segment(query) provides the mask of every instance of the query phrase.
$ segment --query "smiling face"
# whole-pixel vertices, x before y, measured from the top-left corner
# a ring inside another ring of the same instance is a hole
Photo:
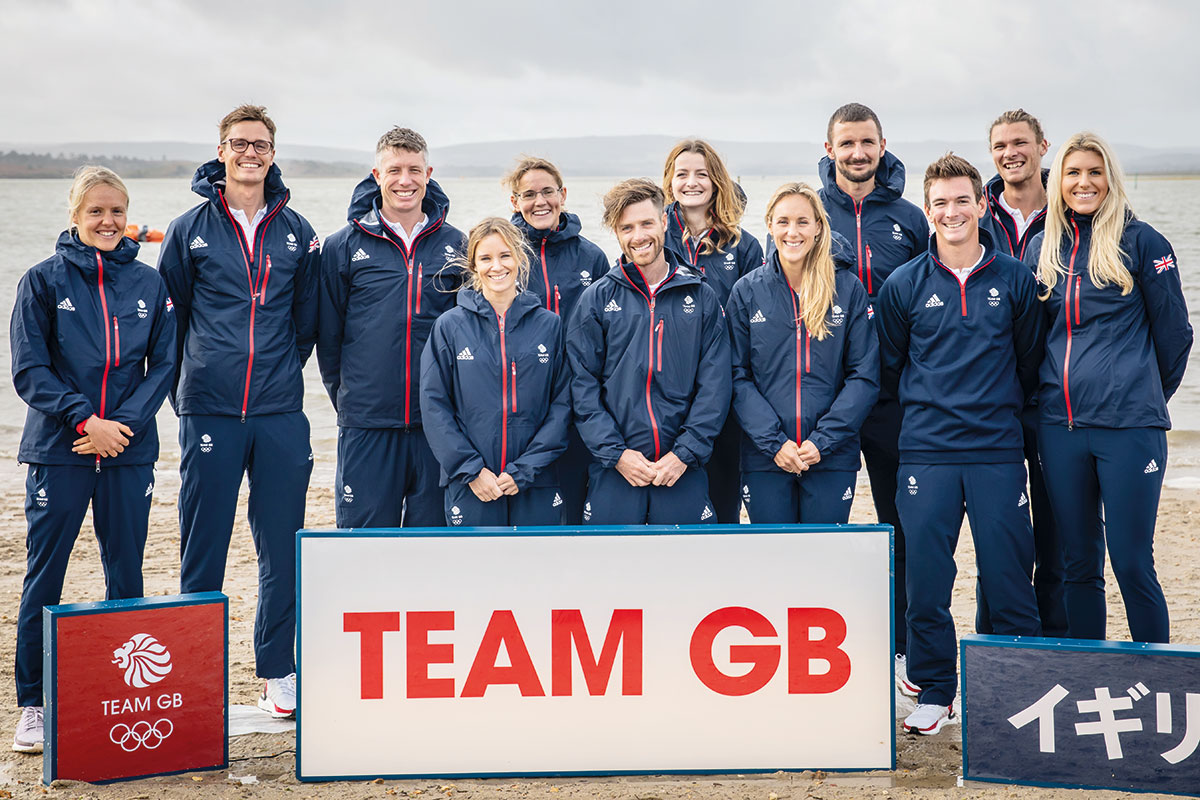
[[[102,251],[112,251],[119,245],[125,229],[128,200],[124,193],[112,186],[105,184],[98,184],[86,192],[80,207],[72,216],[71,221],[76,227],[79,238],[82,243]]]
[[[264,154],[258,153],[252,143],[246,147],[245,152],[237,153],[232,146],[229,140],[240,139],[251,143],[258,141],[274,142],[269,130],[264,123],[257,121],[242,121],[231,126],[225,140],[218,148],[218,158],[225,165],[227,182],[249,185],[263,184],[274,157],[274,148]]]
[[[377,154],[376,165],[372,173],[381,190],[381,206],[384,217],[393,222],[399,222],[415,215],[419,216],[432,170],[427,164],[423,153],[396,148],[391,148]]]
[[[977,197],[971,179],[966,177],[938,178],[929,184],[925,211],[929,221],[933,224],[939,247],[946,246],[960,246],[978,240],[978,222],[986,212],[986,204],[981,196]]]
[[[713,202],[714,187],[704,155],[694,152],[683,152],[675,159],[671,181],[671,191],[674,198],[682,208],[707,210]]]
[[[840,176],[854,183],[863,183],[873,180],[886,147],[886,143],[875,123],[870,120],[854,122],[838,122],[833,125],[831,141],[826,143],[826,151],[830,158],[834,160],[837,171]]]
[[[624,209],[617,221],[614,231],[622,251],[628,260],[643,270],[659,261],[662,257],[666,227],[666,218],[664,213],[656,208],[654,201],[648,199],[630,205]]]
[[[1099,210],[1109,191],[1108,178],[1103,159],[1099,153],[1091,150],[1077,150],[1067,155],[1063,161],[1061,185],[1063,199],[1067,206],[1077,213],[1088,215],[1094,214]]]
[[[555,177],[545,170],[531,169],[520,178],[516,192],[510,196],[513,209],[521,214],[526,223],[537,230],[548,231],[557,227],[565,203],[566,191],[565,187],[560,187]]]
[[[1032,127],[1026,122],[997,124],[992,130],[990,138],[992,157],[998,173],[1007,185],[1019,185],[1031,180],[1040,178],[1041,160],[1048,150],[1049,142],[1044,139],[1038,141]]]
[[[769,227],[769,231],[778,251],[781,263],[786,266],[798,267],[803,265],[811,252],[821,229],[820,223],[809,199],[802,195],[795,194],[782,197],[772,209]]]
[[[490,302],[500,298],[511,298],[516,295],[519,260],[513,249],[499,233],[493,233],[482,239],[476,248],[471,268],[478,274],[480,291]]]

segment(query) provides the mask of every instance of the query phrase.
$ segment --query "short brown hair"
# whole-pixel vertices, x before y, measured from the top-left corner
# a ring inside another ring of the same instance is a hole
[[[1035,140],[1040,143],[1044,139],[1044,135],[1042,127],[1037,119],[1022,108],[1004,112],[993,122],[989,128],[988,140],[990,144],[992,134],[998,125],[1024,123],[1028,124],[1034,135]]]
[[[952,152],[948,152],[928,166],[924,178],[924,203],[927,208],[929,204],[929,189],[933,182],[937,180],[965,177],[970,180],[976,203],[981,199],[983,190],[981,176],[977,169],[968,161]]]
[[[513,194],[517,194],[521,179],[529,172],[539,170],[547,172],[555,181],[559,189],[563,188],[564,182],[562,174],[554,164],[544,158],[522,155],[519,159],[514,169],[503,179],[502,184],[508,186]]]
[[[838,108],[830,118],[827,127],[826,142],[833,145],[833,126],[838,123],[864,122],[869,121],[874,122],[879,136],[882,140],[883,136],[881,124],[878,117],[872,109],[860,103],[848,103]]]
[[[275,142],[276,125],[267,114],[265,106],[242,104],[222,118],[219,124],[219,141],[224,142],[228,136],[230,130],[236,123],[251,121],[261,122],[268,130],[273,146]]]
[[[603,224],[611,229],[615,230],[621,216],[628,207],[646,200],[652,201],[659,214],[665,209],[665,196],[661,188],[646,178],[633,178],[620,182],[606,193],[603,199],[604,216]]]
[[[381,136],[377,143],[376,150],[376,157],[390,149],[395,149],[422,154],[428,162],[428,149],[426,141],[420,134],[408,128],[396,126]]]

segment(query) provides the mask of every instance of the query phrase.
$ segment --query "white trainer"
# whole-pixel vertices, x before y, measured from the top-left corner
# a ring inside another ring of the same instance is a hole
[[[43,752],[44,734],[44,709],[40,706],[22,707],[22,715],[17,727],[13,742],[13,751],[27,753],[39,753]]]
[[[902,695],[913,698],[918,697],[921,689],[909,680],[907,674],[906,655],[898,653],[895,657],[895,685]]]
[[[918,704],[915,709],[903,722],[905,732],[926,735],[934,735],[940,732],[945,725],[956,718],[953,708],[953,702],[948,706],[932,704]]]
[[[265,679],[263,691],[257,702],[258,707],[277,719],[294,718],[296,702],[296,674],[292,673],[284,677]]]

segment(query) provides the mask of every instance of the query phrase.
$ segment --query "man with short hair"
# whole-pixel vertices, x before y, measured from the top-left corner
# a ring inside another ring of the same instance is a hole
[[[445,526],[444,494],[439,486],[439,467],[422,430],[420,408],[420,358],[436,317],[454,306],[462,275],[454,262],[464,248],[464,234],[446,222],[450,201],[432,176],[425,139],[411,129],[396,127],[384,134],[377,142],[375,168],[354,190],[348,212],[348,224],[329,237],[323,247],[320,326],[317,353],[322,379],[337,412],[339,429],[334,511],[338,527],[384,527]]]
[[[312,464],[308,422],[303,412],[303,367],[316,339],[320,246],[311,224],[287,206],[289,195],[274,159],[276,127],[262,106],[242,105],[221,120],[217,158],[199,166],[191,186],[205,201],[174,220],[165,235],[158,266],[175,305],[177,321],[178,373],[171,399],[179,419],[181,487],[179,498],[182,562],[182,592],[221,591],[242,476],[248,473],[250,487],[248,517],[259,561],[259,594],[254,636],[257,675],[266,680],[258,705],[277,718],[295,715],[295,534],[304,524],[306,495]]]
[[[666,234],[665,197],[660,187],[645,179],[631,179],[618,184],[604,196],[604,223],[613,230],[624,255],[616,267],[585,290],[571,319],[567,346],[573,374],[572,393],[579,432],[594,456],[583,520],[591,524],[691,524],[715,522],[704,468],[729,408],[732,390],[731,356],[724,313],[716,294],[702,279],[663,249]]]
[[[898,268],[882,287],[877,307],[882,361],[881,383],[895,392],[903,411],[897,507],[915,557],[907,566],[908,676],[921,688],[916,709],[903,722],[910,733],[935,734],[954,716],[957,653],[950,604],[956,569],[954,554],[965,509],[975,543],[980,579],[991,603],[990,621],[997,634],[1037,636],[1041,631],[1032,584],[1033,544],[1022,455],[1021,410],[1035,388],[1044,342],[1043,319],[1034,276],[1020,261],[996,252],[986,234],[980,235],[978,224],[986,210],[979,173],[965,160],[950,153],[929,166],[925,175],[925,211],[935,230],[925,254]]]
[[[878,116],[864,104],[850,103],[838,108],[828,121],[825,154],[818,166],[823,185],[819,194],[829,216],[831,228],[846,238],[855,261],[854,269],[873,303],[891,271],[925,251],[930,229],[921,209],[902,197],[905,184],[905,165],[887,149]],[[884,388],[878,402],[861,429],[861,444],[878,521],[894,527],[894,634],[896,684],[901,691],[912,697],[920,690],[907,679],[905,662],[907,636],[905,618],[907,603],[905,589],[906,551],[905,531],[896,509],[897,438],[900,426],[900,410],[895,398]]]

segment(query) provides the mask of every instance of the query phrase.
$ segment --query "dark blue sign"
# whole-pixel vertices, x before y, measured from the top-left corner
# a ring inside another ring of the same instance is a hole
[[[969,780],[1200,795],[1200,647],[992,636],[966,636],[961,641],[964,777]]]

